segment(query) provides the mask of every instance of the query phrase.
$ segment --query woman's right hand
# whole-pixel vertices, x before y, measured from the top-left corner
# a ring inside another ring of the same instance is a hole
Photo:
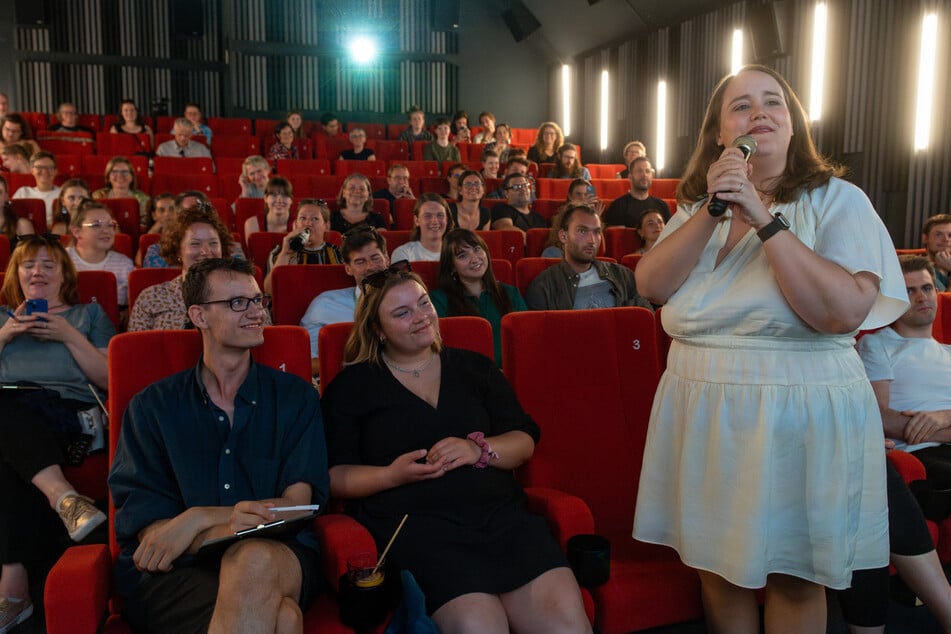
[[[394,487],[415,482],[442,477],[447,472],[443,469],[445,461],[441,459],[432,465],[424,461],[429,451],[421,449],[400,455],[387,467]]]
[[[36,327],[37,319],[36,315],[25,315],[25,301],[14,311],[15,318],[8,315],[7,320],[0,329],[0,344],[5,345],[17,337],[25,333],[29,333]]]

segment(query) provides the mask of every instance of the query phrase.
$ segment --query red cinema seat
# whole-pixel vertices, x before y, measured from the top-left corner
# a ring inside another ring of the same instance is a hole
[[[652,180],[649,195],[661,198],[665,198],[676,199],[676,191],[681,179],[673,178],[656,178]]]
[[[27,218],[33,225],[34,229],[37,234],[42,234],[47,232],[46,214],[46,206],[44,201],[40,199],[25,198],[10,200],[11,207],[14,214],[19,217]]]
[[[611,309],[509,313],[502,320],[503,366],[521,404],[545,432],[545,440],[539,443],[531,460],[519,469],[520,479],[526,486],[552,488],[583,499],[594,517],[594,531],[611,542],[611,568],[609,581],[593,589],[596,630],[608,634],[619,634],[700,618],[702,613],[698,574],[684,565],[672,549],[635,541],[631,536],[635,503],[650,410],[659,377],[653,315],[648,309],[627,307]]]
[[[368,142],[368,147],[373,149],[378,161],[384,161],[388,163],[406,161],[409,157],[408,146],[405,141],[391,140],[372,140]]]
[[[586,165],[593,180],[594,179],[616,179],[618,174],[627,168],[622,164],[589,164]]]
[[[268,257],[274,247],[281,244],[286,234],[275,232],[256,232],[247,237],[249,257],[252,261],[266,271]]]
[[[96,134],[97,146],[97,154],[101,156],[110,157],[118,155],[131,157],[137,154],[147,155],[152,151],[150,137],[144,133],[135,134],[102,132]]]
[[[213,140],[215,144],[221,135],[252,135],[252,129],[251,120],[247,118],[213,117],[208,117],[206,121],[208,126],[214,133]]]
[[[129,309],[130,313],[139,294],[146,288],[151,286],[169,281],[182,274],[181,268],[138,268],[131,271],[129,277]]]
[[[417,180],[425,178],[439,178],[439,164],[435,161],[412,160],[410,161],[397,161],[402,165],[407,168],[410,173],[411,180]],[[391,162],[391,165],[397,162]]]
[[[81,156],[94,154],[95,150],[95,145],[90,134],[85,137],[70,138],[56,137],[55,138],[47,137],[38,139],[42,149],[52,153],[57,156],[58,172],[61,168],[59,164],[61,155],[72,155]]]
[[[89,270],[89,271],[77,271],[78,289],[81,303],[98,303],[118,330],[120,321],[117,297],[117,284],[115,275],[111,271]]]
[[[387,253],[392,254],[396,248],[410,241],[411,230],[381,230],[380,232],[386,240],[386,247]]]
[[[439,266],[439,261],[411,261],[412,271],[421,277],[428,291],[438,288]]]
[[[122,233],[130,236],[133,245],[137,244],[140,231],[140,204],[138,200],[134,198],[104,198],[98,200],[109,208],[118,224]]]
[[[369,177],[385,177],[386,173],[386,164],[382,161],[377,160],[373,161],[355,160],[347,160],[339,159],[333,162],[333,173],[336,175],[348,175],[354,173],[359,173]]]
[[[513,267],[509,261],[505,259],[498,259],[494,258],[491,260],[492,264],[493,274],[498,282],[514,286],[515,282]]]
[[[516,281],[516,286],[523,297],[526,295],[528,287],[532,280],[549,267],[559,263],[562,259],[558,258],[524,257],[517,262],[515,267]]]
[[[322,292],[354,286],[354,278],[346,273],[344,264],[327,265],[299,265],[277,266],[272,273],[273,302],[272,317],[274,323],[282,325],[298,325],[313,299]]]
[[[540,257],[550,234],[551,229],[533,228],[526,231],[526,247],[525,249],[527,257],[538,258]]]
[[[150,188],[153,196],[163,192],[171,192],[177,194],[189,190],[201,191],[210,198],[217,196],[218,183],[216,175],[212,173],[203,173],[183,174],[155,173],[152,178]],[[188,159],[173,159],[177,160],[190,160]]]
[[[348,122],[346,125],[346,130],[348,133],[357,128],[363,129],[367,136],[368,140],[386,140],[386,124],[374,123]]]
[[[414,210],[417,203],[417,199],[411,199],[401,198],[394,200],[391,204],[391,208],[394,221],[394,228],[398,230],[410,230],[413,228],[415,219]]]
[[[614,226],[605,228],[604,233],[605,254],[619,260],[628,254],[635,253],[642,245],[640,237],[635,228]]]
[[[592,182],[596,189],[597,195],[604,200],[613,200],[630,192],[630,185],[629,181],[625,179],[621,180],[612,178],[608,179],[593,179]]]
[[[296,176],[327,176],[331,174],[331,164],[329,160],[323,159],[281,159],[277,161],[277,174],[287,177],[293,181]]]
[[[31,174],[3,173],[4,177],[8,185],[8,196],[12,199],[14,193],[21,187],[25,186],[34,187],[36,184],[35,177]]]
[[[215,158],[226,157],[244,158],[248,156],[260,154],[260,148],[258,139],[250,134],[237,135],[231,134],[215,134],[213,138],[212,153]]]
[[[184,175],[205,174],[210,174],[214,173],[214,164],[211,158],[198,157],[192,158],[170,157],[161,157],[155,156],[153,166],[155,175],[164,174]]]
[[[8,238],[4,235],[0,234],[0,271],[5,271],[9,261],[10,255],[10,243]]]
[[[139,261],[144,263],[144,258],[147,250],[151,245],[161,241],[161,234],[147,233],[140,235],[137,252]]]

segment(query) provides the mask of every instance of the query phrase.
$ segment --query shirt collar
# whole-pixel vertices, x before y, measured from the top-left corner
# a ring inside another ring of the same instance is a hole
[[[237,397],[248,403],[256,404],[258,400],[259,388],[259,383],[257,379],[257,373],[258,364],[254,361],[253,356],[250,356],[249,364],[250,362],[249,370],[245,379],[238,391]],[[211,401],[202,379],[203,355],[201,355],[198,360],[194,372],[196,387],[204,405],[208,405]]]

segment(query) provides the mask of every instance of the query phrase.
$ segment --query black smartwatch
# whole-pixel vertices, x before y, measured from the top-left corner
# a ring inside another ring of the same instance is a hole
[[[785,217],[780,212],[775,212],[773,221],[763,227],[757,231],[757,235],[762,242],[764,242],[780,231],[789,229],[790,225]]]

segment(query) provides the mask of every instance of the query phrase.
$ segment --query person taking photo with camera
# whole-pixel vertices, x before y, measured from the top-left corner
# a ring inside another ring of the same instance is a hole
[[[325,241],[325,233],[329,229],[330,211],[325,201],[318,199],[302,199],[299,204],[292,230],[285,235],[281,244],[274,247],[267,261],[267,275],[264,281],[264,291],[271,293],[271,274],[276,266],[287,264],[341,264],[343,260],[337,247]]]

